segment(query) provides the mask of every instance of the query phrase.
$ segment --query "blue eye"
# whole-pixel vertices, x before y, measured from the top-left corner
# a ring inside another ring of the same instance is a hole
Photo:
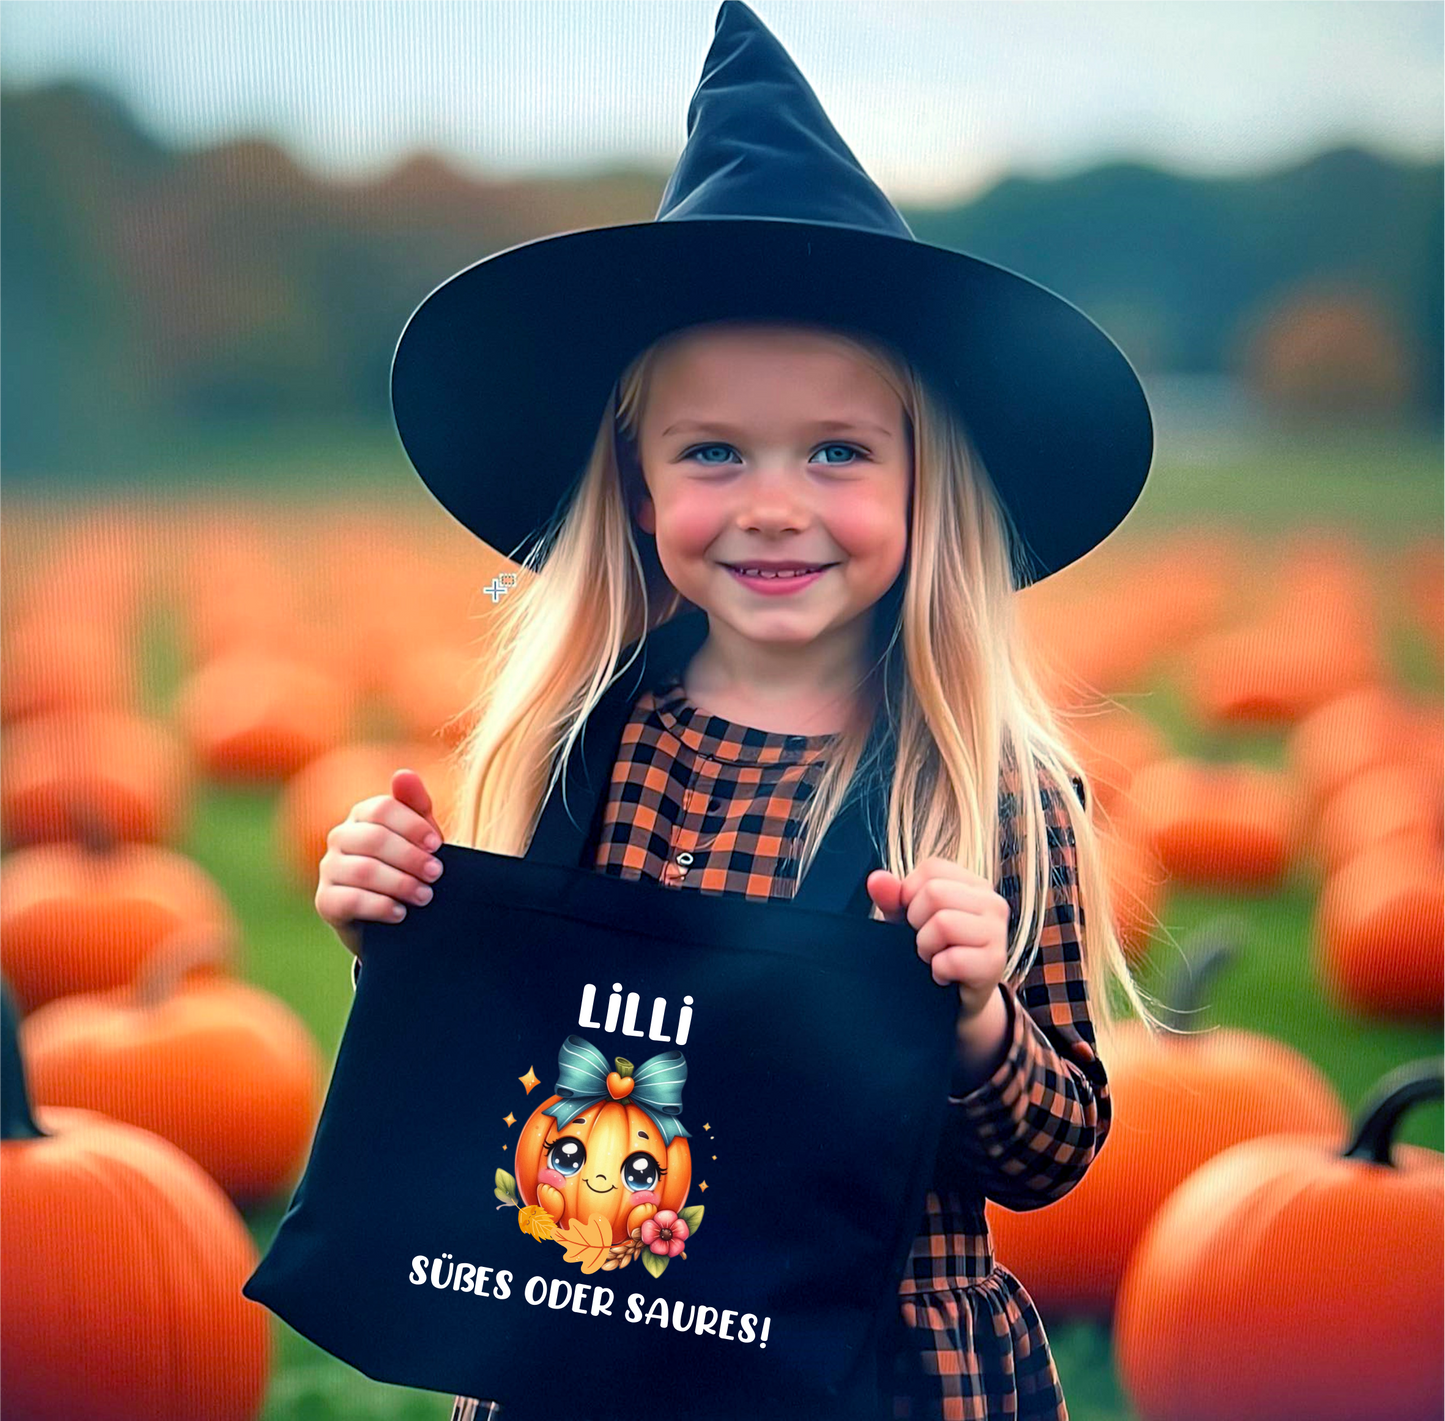
[[[634,1152],[625,1162],[623,1169],[623,1182],[626,1188],[633,1192],[638,1192],[653,1189],[659,1180],[659,1167],[656,1161],[644,1151]]]
[[[731,446],[723,444],[699,445],[685,452],[682,457],[685,459],[690,458],[699,452],[704,450],[723,449],[730,449]],[[713,461],[702,461],[706,463]]]
[[[586,1150],[582,1141],[573,1137],[563,1137],[553,1142],[548,1151],[549,1166],[565,1177],[571,1177],[577,1174],[585,1162]]]
[[[818,446],[818,451],[826,449],[843,449],[861,459],[868,458],[867,451],[859,447],[846,443],[835,442]],[[702,451],[719,449],[732,450],[732,446],[723,442],[694,446],[679,456],[684,459],[692,458]],[[718,466],[721,461],[701,460],[706,465]]]

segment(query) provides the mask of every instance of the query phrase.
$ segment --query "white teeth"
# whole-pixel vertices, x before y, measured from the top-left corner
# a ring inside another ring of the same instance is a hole
[[[754,568],[741,568],[735,569],[744,575],[766,578],[793,577],[807,575],[823,569],[815,568],[780,572]]]

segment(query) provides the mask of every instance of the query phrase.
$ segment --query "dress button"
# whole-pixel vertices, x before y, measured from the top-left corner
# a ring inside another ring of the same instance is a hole
[[[683,852],[678,855],[676,861],[679,865],[686,867],[691,865],[693,861],[693,855],[689,852]]]
[[[789,735],[786,740],[787,749],[800,749],[804,747],[806,741],[806,737],[799,735]]]

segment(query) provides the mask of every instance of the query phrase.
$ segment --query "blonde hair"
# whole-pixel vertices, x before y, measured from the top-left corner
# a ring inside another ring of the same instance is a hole
[[[888,779],[880,863],[901,877],[925,857],[942,856],[998,883],[1001,867],[998,792],[1002,767],[1011,766],[1019,795],[1015,824],[1020,856],[1020,910],[1005,969],[1009,981],[1020,983],[1037,957],[1049,896],[1051,863],[1041,794],[1047,778],[1073,830],[1079,896],[1088,913],[1079,928],[1096,1033],[1103,1047],[1117,1018],[1110,988],[1116,987],[1148,1030],[1159,1029],[1130,973],[1111,910],[1091,787],[1033,673],[1016,617],[1014,592],[1027,574],[1016,532],[959,418],[930,392],[912,363],[876,339],[830,326],[808,326],[843,344],[890,385],[903,405],[914,465],[907,560],[894,588],[876,604],[873,655],[859,682],[854,720],[838,737],[800,819],[798,878],[803,877],[857,770],[865,790]],[[611,391],[579,486],[524,559],[515,587],[491,609],[482,689],[465,713],[474,724],[456,748],[457,788],[449,840],[496,853],[525,854],[541,811],[625,647],[691,605],[666,579],[650,537],[635,522],[637,499],[645,490],[637,454],[638,429],[655,364],[672,345],[699,327],[669,332],[630,362]],[[894,729],[893,763],[863,763],[869,728],[880,707]],[[1068,785],[1074,776],[1086,784],[1087,810]]]

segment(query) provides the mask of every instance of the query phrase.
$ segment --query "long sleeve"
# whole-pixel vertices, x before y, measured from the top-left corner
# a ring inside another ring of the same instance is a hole
[[[1062,1197],[1080,1181],[1104,1142],[1113,1116],[1107,1077],[1097,1050],[1088,1005],[1082,946],[1085,916],[1078,889],[1075,842],[1057,782],[1043,774],[1041,787],[1051,864],[1049,895],[1039,953],[1020,987],[1006,981],[1000,985],[1008,1008],[1008,1024],[1001,1057],[992,1073],[963,1095],[951,1095],[939,1150],[940,1174],[972,1178],[986,1197],[1018,1212],[1039,1208]],[[1005,869],[1004,891],[1017,915],[1019,890],[1011,859]]]

